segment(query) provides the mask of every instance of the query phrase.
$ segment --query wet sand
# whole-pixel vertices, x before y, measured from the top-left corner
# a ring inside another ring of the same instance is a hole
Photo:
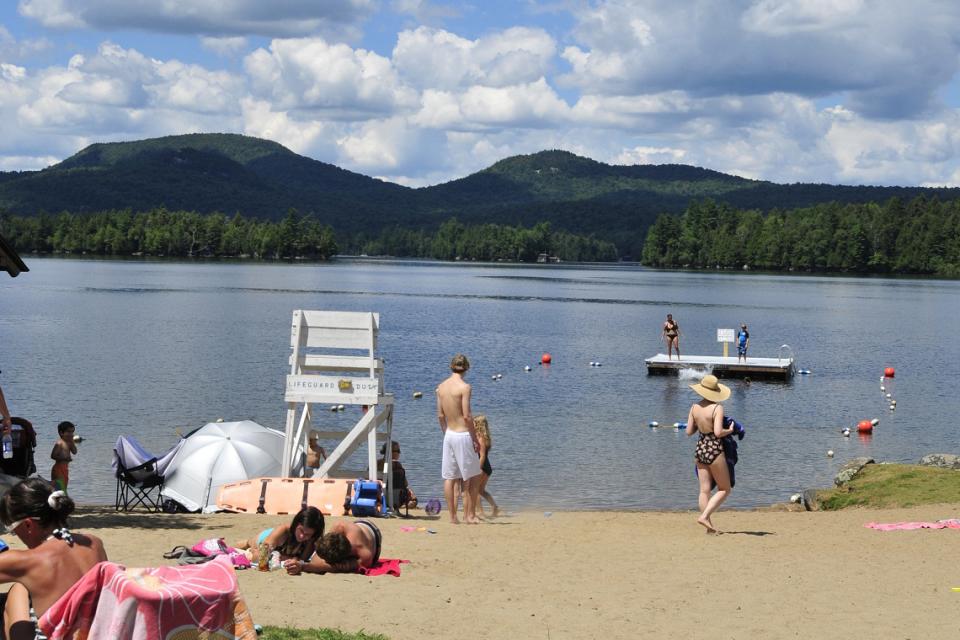
[[[848,510],[840,512],[722,511],[713,519],[724,535],[706,535],[691,512],[530,512],[502,517],[478,526],[450,525],[444,519],[424,517],[379,520],[385,539],[383,557],[410,559],[399,578],[333,574],[292,577],[280,572],[240,571],[240,585],[257,624],[302,627],[335,627],[381,633],[393,639],[469,638],[686,638],[905,638],[950,637],[960,632],[960,594],[950,590],[960,586],[960,530],[876,531],[864,528],[863,523],[945,519],[960,516],[960,504],[894,510]],[[102,536],[111,559],[131,567],[167,564],[161,554],[179,544],[190,545],[206,537],[223,537],[230,542],[289,519],[282,517],[227,514],[206,515],[116,514],[110,509],[83,508],[73,519],[73,528]],[[409,526],[433,528],[437,533],[400,531]]]

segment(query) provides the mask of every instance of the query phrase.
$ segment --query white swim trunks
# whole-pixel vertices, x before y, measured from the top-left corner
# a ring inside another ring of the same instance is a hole
[[[443,442],[442,465],[442,477],[446,480],[460,479],[467,480],[481,473],[479,456],[475,450],[469,432],[455,432],[448,429],[445,433]]]

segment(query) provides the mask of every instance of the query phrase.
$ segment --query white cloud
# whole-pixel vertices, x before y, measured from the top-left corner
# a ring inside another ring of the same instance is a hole
[[[50,28],[135,29],[157,32],[215,35],[237,35],[294,36],[320,33],[332,37],[355,38],[358,34],[358,24],[369,16],[376,6],[374,0],[259,0],[19,0],[20,15],[33,19]]]
[[[247,48],[248,44],[247,38],[241,36],[227,37],[212,37],[202,36],[201,41],[203,47],[222,57],[232,57],[237,55]]]
[[[19,12],[22,16],[37,20],[46,27],[59,28],[81,28],[85,25],[83,19],[71,9],[71,0],[20,0],[18,6]]]
[[[682,163],[686,155],[686,150],[677,148],[664,147],[636,146],[630,149],[625,149],[618,154],[610,163],[615,164],[626,165],[649,164]]]
[[[240,101],[243,123],[243,134],[273,140],[300,154],[329,159],[336,154],[336,145],[331,139],[339,134],[338,127],[316,120],[297,121],[286,111],[275,111],[269,102],[246,97]]]
[[[52,48],[53,44],[50,40],[44,37],[39,38],[18,40],[13,36],[7,28],[0,24],[0,60],[18,60],[31,57],[36,54]]]
[[[849,107],[868,117],[911,117],[937,108],[937,90],[957,72],[960,59],[960,42],[953,35],[960,27],[960,5],[934,0],[921,0],[911,3],[892,3],[881,0],[760,0],[751,4],[700,1],[679,4],[670,0],[607,0],[581,8],[577,13],[576,43],[564,48],[563,57],[573,70],[560,81],[592,94],[628,95],[679,90],[698,95],[754,95],[778,92],[814,97],[846,92],[850,95]]]
[[[416,93],[402,85],[389,60],[372,52],[339,44],[330,44],[319,38],[273,40],[269,50],[259,48],[245,58],[244,65],[254,91],[259,98],[269,99],[276,109],[301,109],[325,111],[333,118],[363,120],[373,115],[416,106]]]
[[[393,52],[393,61],[400,75],[410,84],[421,88],[446,89],[475,85],[499,87],[532,82],[547,74],[556,52],[554,40],[544,30],[522,27],[516,27],[493,33],[475,40],[465,39],[447,31],[420,27],[415,30],[401,32]]]

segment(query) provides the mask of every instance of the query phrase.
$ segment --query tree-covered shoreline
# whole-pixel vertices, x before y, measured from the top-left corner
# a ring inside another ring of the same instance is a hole
[[[434,232],[398,228],[384,229],[374,236],[358,233],[338,239],[333,228],[320,223],[313,217],[290,210],[282,220],[275,222],[236,215],[229,217],[220,213],[207,214],[158,208],[147,212],[113,211],[90,214],[59,213],[54,215],[22,216],[0,213],[0,231],[20,253],[119,257],[228,258],[326,260],[341,252],[371,255],[448,260],[534,262],[543,256],[576,262],[616,261],[619,257],[613,243],[563,231],[553,231],[546,222],[528,228],[493,224],[465,225],[452,218]]]
[[[741,210],[710,200],[692,203],[682,215],[661,214],[647,233],[641,263],[654,267],[708,269],[737,269],[851,273],[855,274],[930,275],[960,279],[960,200],[942,202],[921,196],[906,202],[893,198],[884,203],[848,204],[828,203],[789,211],[775,210],[765,213],[754,210]]]

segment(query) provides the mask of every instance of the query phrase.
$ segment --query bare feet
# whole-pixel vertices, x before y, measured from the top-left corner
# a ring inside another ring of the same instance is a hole
[[[478,518],[467,519],[466,522],[468,524],[474,525],[482,523],[480,522],[482,521]]]
[[[712,524],[712,522],[708,519],[698,518],[697,523],[704,527],[708,534],[714,534],[718,532],[716,528]]]
[[[455,517],[453,518],[451,518],[450,523],[454,525],[458,525],[460,524],[460,520]]]
[[[498,517],[501,515],[501,511],[499,508],[495,508],[492,513],[491,517]]]

